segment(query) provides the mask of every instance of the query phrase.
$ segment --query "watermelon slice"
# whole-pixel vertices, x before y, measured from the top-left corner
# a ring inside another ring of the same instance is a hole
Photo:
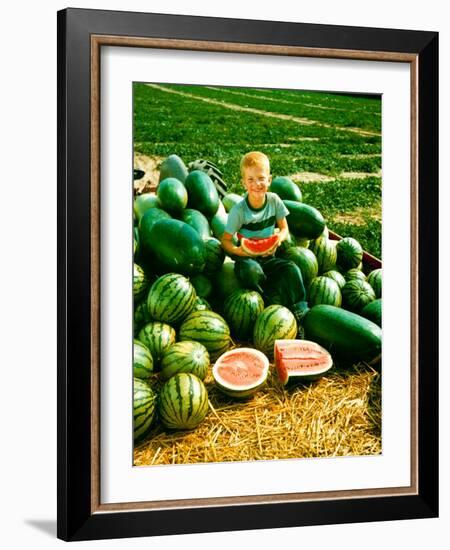
[[[310,381],[315,380],[327,372],[332,367],[333,363],[331,355],[323,348],[314,342],[306,340],[281,340],[275,340],[274,346],[275,366],[281,383],[285,385],[292,379],[304,381]]]
[[[239,398],[245,398],[252,395],[265,383],[269,370],[269,360],[263,353],[255,349],[242,347],[231,350],[224,353],[218,358],[213,367],[212,372],[215,382],[219,389],[228,396]]]
[[[246,253],[251,256],[257,256],[269,254],[273,253],[276,249],[277,244],[280,237],[276,234],[266,238],[246,238],[238,234],[241,242],[241,246]]]

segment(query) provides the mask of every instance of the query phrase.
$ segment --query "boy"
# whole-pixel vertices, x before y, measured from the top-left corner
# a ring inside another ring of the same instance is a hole
[[[252,261],[239,244],[237,247],[232,241],[234,234],[242,235],[247,238],[264,238],[274,235],[275,225],[279,228],[277,247],[288,237],[289,232],[286,216],[290,213],[281,199],[274,193],[268,192],[272,177],[270,173],[270,163],[268,157],[260,152],[250,152],[243,156],[240,166],[243,186],[247,190],[243,200],[236,204],[229,213],[226,228],[221,240],[224,251],[236,257],[235,271],[238,277],[242,269],[243,263]],[[274,250],[270,255],[256,258],[266,275],[266,281],[262,286],[267,304],[280,304],[288,307],[298,302],[305,300],[305,292],[301,272],[297,265],[291,261],[274,257]],[[247,281],[241,280],[245,287]]]

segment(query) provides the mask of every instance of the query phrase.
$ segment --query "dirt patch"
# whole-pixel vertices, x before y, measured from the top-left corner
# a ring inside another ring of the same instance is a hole
[[[370,177],[381,177],[381,170],[375,173],[353,172],[342,172],[339,176],[339,178],[346,179],[364,179]]]
[[[361,226],[365,225],[367,218],[371,218],[377,221],[382,222],[382,214],[381,205],[377,205],[370,207],[359,207],[354,210],[333,215],[332,218],[332,222],[339,223],[350,224],[354,225]]]
[[[134,189],[136,194],[141,194],[145,192],[155,191],[159,180],[159,167],[164,158],[164,157],[144,155],[135,151],[134,158],[134,169],[138,169],[145,172],[144,176],[140,179],[134,181]]]
[[[289,176],[294,182],[305,183],[323,183],[335,180],[335,178],[318,173],[310,172],[299,172]]]

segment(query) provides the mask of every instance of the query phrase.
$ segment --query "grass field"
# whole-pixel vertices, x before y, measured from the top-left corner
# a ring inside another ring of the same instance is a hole
[[[176,153],[187,163],[198,158],[208,159],[219,166],[231,191],[241,193],[239,166],[241,155],[250,150],[261,150],[269,156],[273,176],[281,175],[290,176],[301,188],[304,201],[320,210],[331,229],[343,236],[356,237],[367,251],[381,259],[381,99],[302,91],[235,88],[216,88],[204,86],[170,85],[150,85],[135,83],[134,88],[134,132],[135,152],[157,159]]]

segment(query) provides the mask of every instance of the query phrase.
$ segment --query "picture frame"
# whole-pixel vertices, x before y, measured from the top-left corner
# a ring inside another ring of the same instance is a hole
[[[64,540],[83,540],[343,523],[436,517],[438,513],[438,205],[438,34],[434,32],[335,26],[311,24],[75,9],[58,11],[58,489],[58,537]],[[411,196],[411,267],[411,485],[407,487],[232,497],[223,497],[148,503],[123,502],[114,507],[100,502],[100,330],[101,215],[100,186],[100,51],[106,46],[211,52],[246,53],[315,58],[390,61],[409,65],[411,73]]]

